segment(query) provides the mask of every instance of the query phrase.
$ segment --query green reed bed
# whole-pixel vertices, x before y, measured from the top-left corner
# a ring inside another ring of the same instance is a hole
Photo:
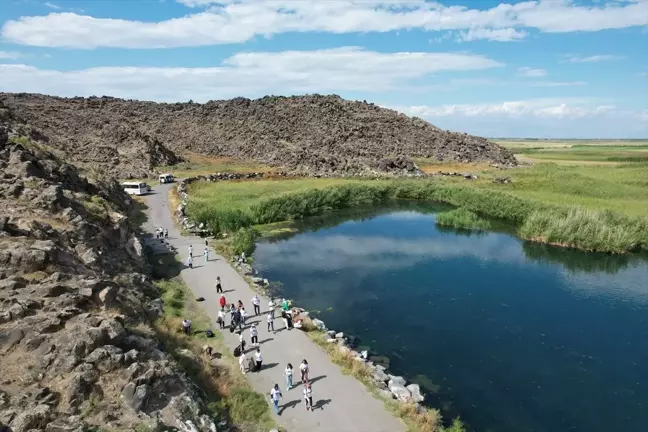
[[[434,201],[453,205],[463,210],[451,217],[457,218],[470,212],[476,217],[501,219],[510,222],[519,229],[519,234],[522,238],[588,250],[619,253],[648,248],[648,223],[646,218],[627,216],[607,210],[587,210],[570,206],[568,202],[563,205],[547,203],[501,191],[429,179],[409,180],[324,180],[319,184],[316,179],[299,179],[295,180],[238,182],[231,184],[227,182],[198,185],[193,185],[190,193],[189,214],[199,222],[203,222],[215,232],[234,232],[249,226],[295,220],[331,211],[361,206],[378,206],[397,199]]]

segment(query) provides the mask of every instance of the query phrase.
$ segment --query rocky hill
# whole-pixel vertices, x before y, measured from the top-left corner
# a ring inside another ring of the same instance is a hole
[[[137,330],[160,312],[159,293],[147,273],[141,244],[126,215],[133,203],[114,180],[93,183],[82,177],[76,169],[23,136],[42,136],[5,109],[0,120],[0,297],[0,429],[7,425],[14,432],[40,431],[135,430],[145,422],[150,425],[156,417],[160,423],[179,428],[191,421],[202,431],[216,430],[204,414],[200,394],[151,335]]]
[[[442,130],[422,120],[364,102],[347,101],[337,96],[266,97],[255,100],[240,98],[222,101],[211,101],[204,104],[188,103],[171,104],[125,100],[107,97],[77,98],[64,98],[22,93],[18,94],[0,94],[0,100],[49,138],[49,144],[83,166],[98,166],[121,177],[137,177],[154,166],[171,164],[177,161],[177,155],[187,151],[205,155],[225,156],[261,162],[286,169],[325,172],[344,172],[368,169],[382,169],[402,164],[403,157],[421,157],[463,162],[484,161],[511,166],[517,162],[510,152],[483,138]]]

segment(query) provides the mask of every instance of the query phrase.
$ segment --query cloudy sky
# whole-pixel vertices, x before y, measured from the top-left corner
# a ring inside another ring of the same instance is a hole
[[[53,0],[2,0],[0,11],[0,91],[35,92],[64,96],[107,95],[126,98],[162,101],[203,101],[243,96],[252,98],[272,94],[335,93],[347,98],[370,101],[421,117],[440,127],[494,137],[637,138],[648,137],[648,0],[559,0],[521,1],[461,0],[437,2],[418,0]]]

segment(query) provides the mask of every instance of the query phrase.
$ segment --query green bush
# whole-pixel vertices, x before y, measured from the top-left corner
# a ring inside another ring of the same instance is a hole
[[[244,252],[248,256],[252,255],[256,247],[256,241],[259,235],[255,229],[251,228],[241,228],[233,234],[232,243],[232,250],[234,253],[239,255]]]
[[[450,211],[439,213],[436,218],[437,224],[454,228],[465,229],[474,229],[485,230],[490,228],[490,222],[480,217],[475,213],[464,208],[459,208]]]

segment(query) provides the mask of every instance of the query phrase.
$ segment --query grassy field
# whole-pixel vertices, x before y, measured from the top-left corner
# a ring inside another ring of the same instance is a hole
[[[481,217],[504,219],[514,223],[520,237],[588,250],[619,252],[648,248],[648,191],[648,145],[646,141],[618,142],[567,141],[562,143],[542,141],[516,142],[512,149],[519,157],[523,156],[535,163],[503,171],[484,164],[441,164],[437,161],[416,160],[425,171],[459,171],[477,174],[478,180],[467,181],[461,177],[407,180],[311,179],[272,180],[206,183],[196,183],[191,186],[189,213],[215,231],[234,231],[254,225],[286,221],[319,214],[328,210],[348,208],[358,205],[378,205],[392,199],[415,199],[432,200],[453,205],[465,209],[440,218],[447,223],[475,224],[475,218],[465,218],[468,210]],[[509,176],[512,183],[502,184],[493,181],[498,176]]]

